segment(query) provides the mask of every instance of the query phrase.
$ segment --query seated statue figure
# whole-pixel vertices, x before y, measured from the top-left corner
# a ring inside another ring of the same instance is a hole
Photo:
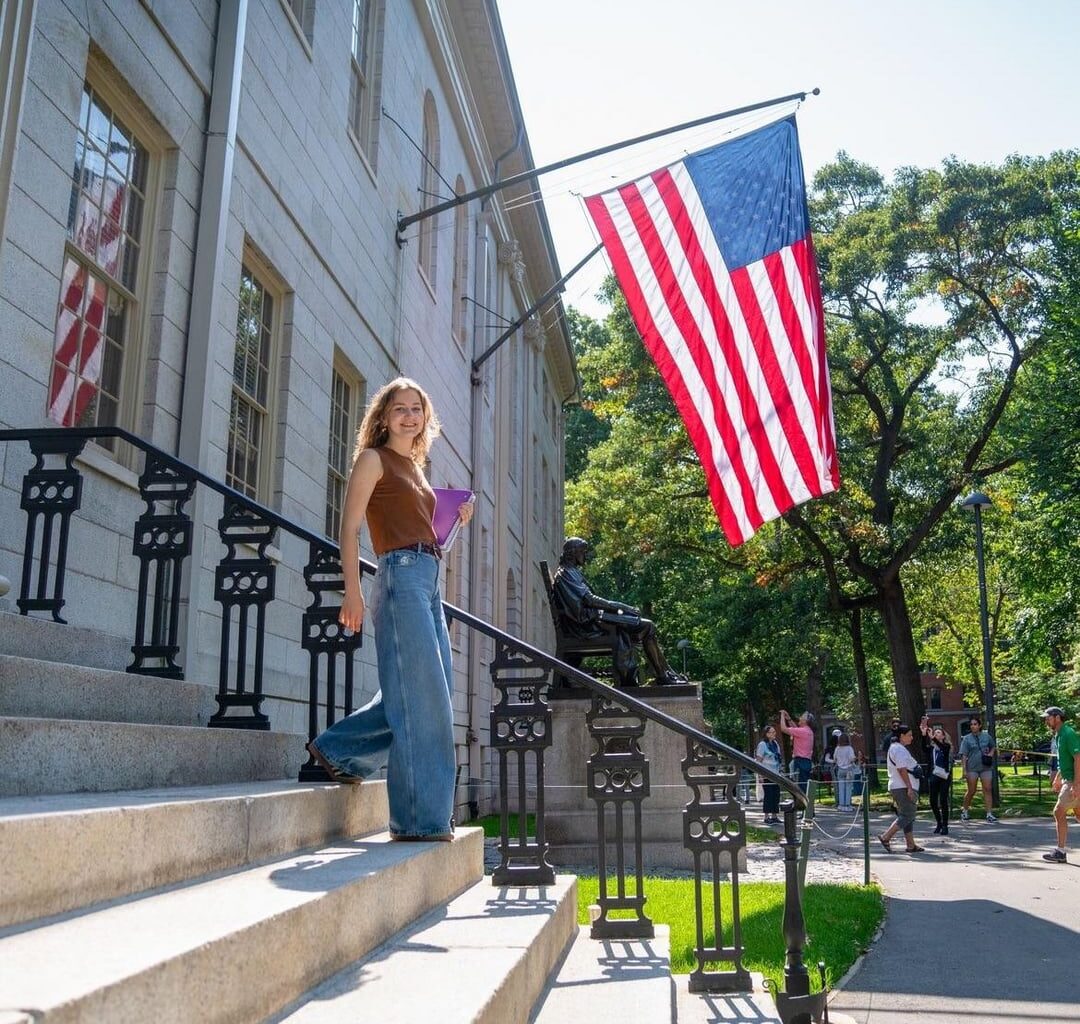
[[[582,571],[589,551],[588,543],[583,538],[571,537],[565,541],[558,568],[552,581],[555,601],[563,629],[569,636],[582,637],[602,636],[614,629],[619,642],[615,650],[616,671],[623,685],[635,685],[637,681],[637,667],[633,649],[635,643],[640,645],[653,671],[657,685],[673,685],[685,683],[685,678],[671,669],[659,644],[654,623],[642,617],[639,609],[616,601],[607,600],[593,593]]]

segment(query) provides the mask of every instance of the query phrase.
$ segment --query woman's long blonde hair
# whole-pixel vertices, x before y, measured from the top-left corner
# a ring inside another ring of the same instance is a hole
[[[422,466],[426,461],[431,444],[440,435],[441,427],[429,396],[417,382],[408,377],[398,377],[383,386],[371,399],[357,433],[353,462],[364,449],[380,447],[386,443],[389,437],[389,431],[385,420],[387,409],[398,392],[408,389],[416,391],[420,398],[425,420],[423,429],[414,440],[411,454],[413,461]]]

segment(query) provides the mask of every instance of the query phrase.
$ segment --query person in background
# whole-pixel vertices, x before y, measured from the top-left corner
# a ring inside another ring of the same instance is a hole
[[[780,730],[792,739],[792,769],[800,787],[805,794],[811,774],[813,764],[812,760],[814,743],[814,735],[812,727],[813,715],[808,711],[804,712],[795,723],[786,710],[781,710]]]
[[[1061,707],[1053,706],[1045,709],[1041,715],[1057,741],[1058,769],[1053,778],[1052,787],[1058,795],[1054,810],[1057,844],[1054,850],[1043,855],[1044,860],[1053,863],[1067,863],[1066,851],[1068,827],[1067,817],[1071,809],[1080,820],[1080,737],[1075,730],[1064,722],[1065,715]]]
[[[769,724],[762,730],[761,737],[755,751],[755,759],[766,768],[782,774],[782,753],[775,726]],[[764,824],[779,824],[780,819],[778,815],[780,799],[780,787],[775,783],[763,781],[763,802]]]
[[[857,755],[846,733],[841,733],[837,740],[833,758],[837,781],[837,806],[840,811],[852,811],[852,782],[854,777]]]
[[[931,730],[927,724],[924,736],[928,736],[931,753],[931,765],[928,780],[927,778],[930,804],[936,820],[935,834],[948,835],[949,831],[951,776],[953,764],[953,755],[950,740],[942,725],[936,723]]]
[[[969,809],[978,784],[981,780],[987,822],[995,823],[999,820],[993,813],[992,791],[993,763],[996,746],[994,738],[990,733],[983,733],[981,719],[977,716],[972,716],[969,722],[969,733],[962,738],[959,750],[967,786],[961,813],[961,820],[965,822],[970,820]]]
[[[908,749],[913,741],[913,732],[909,726],[900,722],[897,734],[899,739],[892,744],[887,755],[887,765],[890,795],[897,807],[896,818],[886,831],[878,835],[879,843],[891,853],[891,841],[897,831],[903,830],[906,844],[906,851],[913,854],[924,852],[924,848],[919,846],[914,839],[913,828],[917,810],[919,785],[918,773],[922,770]]]

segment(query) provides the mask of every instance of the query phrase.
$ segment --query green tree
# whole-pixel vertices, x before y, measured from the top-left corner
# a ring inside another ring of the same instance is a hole
[[[843,484],[839,493],[786,514],[822,567],[834,608],[869,607],[881,613],[901,717],[916,722],[924,711],[916,642],[906,588],[910,567],[963,495],[1016,463],[1021,454],[1000,428],[1023,370],[1050,338],[1052,311],[1062,292],[1062,217],[1080,206],[1080,176],[1075,153],[1040,159],[1014,157],[997,168],[948,160],[941,170],[903,169],[889,185],[874,170],[843,155],[816,175],[811,206],[829,317],[830,353]]]

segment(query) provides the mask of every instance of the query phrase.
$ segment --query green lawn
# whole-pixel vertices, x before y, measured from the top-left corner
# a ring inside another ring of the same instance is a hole
[[[830,987],[844,974],[874,935],[884,915],[883,897],[877,886],[808,884],[805,889],[804,908],[808,938],[804,959],[811,972],[812,986],[818,988],[817,961],[824,961]],[[782,985],[785,950],[782,929],[784,883],[759,882],[739,884],[745,966]],[[671,930],[671,965],[673,973],[688,973],[696,967],[694,891],[692,879],[663,879],[645,878],[646,914],[656,923],[668,924]],[[598,899],[598,880],[595,876],[578,878],[579,923],[589,923],[588,907]],[[724,883],[721,896],[726,944],[731,942],[731,886]]]

